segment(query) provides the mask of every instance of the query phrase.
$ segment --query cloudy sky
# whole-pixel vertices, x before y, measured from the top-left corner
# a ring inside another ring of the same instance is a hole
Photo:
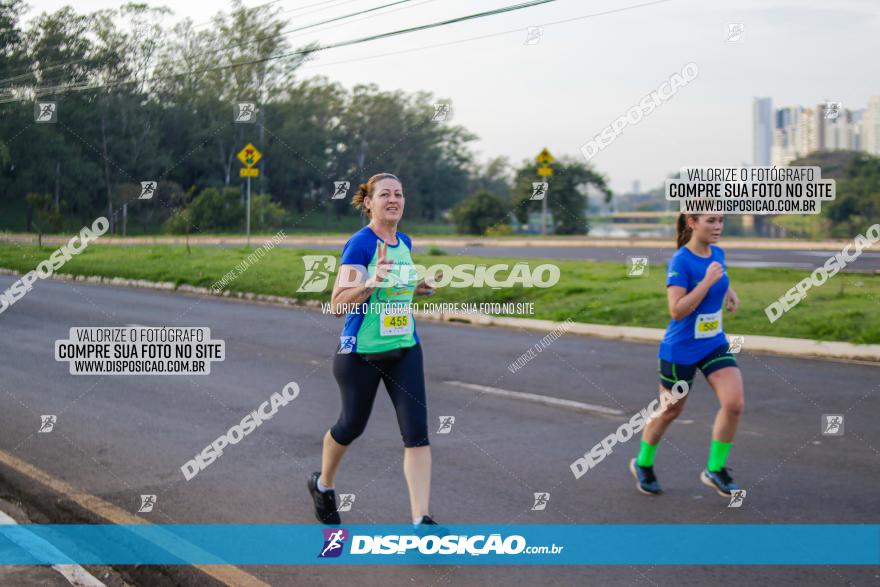
[[[455,120],[480,136],[474,147],[482,159],[503,154],[517,164],[547,146],[553,154],[579,156],[579,147],[689,61],[699,65],[699,77],[593,158],[594,166],[608,177],[614,191],[628,191],[637,179],[644,190],[659,185],[667,174],[685,165],[734,165],[751,162],[751,105],[753,96],[772,96],[775,106],[841,101],[845,108],[863,108],[869,96],[880,95],[877,57],[880,53],[880,3],[875,0],[802,1],[749,0],[731,1],[669,0],[647,4],[645,0],[557,0],[541,6],[365,44],[322,52],[299,72],[302,77],[321,75],[348,85],[373,81],[383,89],[426,90],[453,103]],[[335,23],[290,35],[294,46],[313,41],[330,43],[515,4],[518,0],[412,0],[349,24]],[[279,0],[273,3],[295,27],[389,3],[393,0]],[[187,18],[204,24],[222,4],[206,0],[174,3],[174,19]],[[79,0],[73,4],[79,13],[120,5],[114,0]],[[60,0],[30,0],[30,16],[69,4]],[[728,23],[743,23],[741,41],[727,42]],[[527,27],[544,26],[539,43],[526,46]],[[247,0],[245,6],[264,4],[267,0]],[[172,3],[149,0],[148,4],[159,6]]]

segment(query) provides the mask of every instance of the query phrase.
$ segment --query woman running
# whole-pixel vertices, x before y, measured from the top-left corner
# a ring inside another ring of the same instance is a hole
[[[404,445],[403,469],[409,492],[413,522],[417,525],[436,525],[429,513],[431,465],[422,351],[410,309],[413,295],[431,295],[434,289],[422,281],[417,284],[411,255],[412,245],[410,237],[396,230],[404,211],[404,196],[400,180],[391,173],[379,173],[361,185],[352,203],[370,218],[369,224],[352,236],[344,246],[330,304],[336,316],[347,315],[333,365],[333,373],[341,392],[342,408],[337,423],[324,435],[321,472],[312,473],[307,483],[318,520],[326,524],[340,524],[334,487],[336,472],[346,449],[365,430],[379,385],[382,380],[393,404]]]
[[[660,394],[664,408],[645,425],[638,457],[630,461],[630,470],[637,480],[637,488],[643,493],[656,495],[662,492],[653,470],[653,461],[657,446],[667,428],[681,413],[686,402],[686,396],[670,403],[669,396],[675,382],[684,381],[692,390],[696,369],[700,369],[719,398],[720,407],[714,422],[707,466],[700,476],[702,482],[724,496],[729,496],[737,487],[725,466],[744,404],[742,377],[723,330],[722,306],[726,305],[728,312],[735,312],[739,302],[727,276],[723,250],[713,244],[719,242],[725,219],[720,215],[681,214],[677,221],[677,250],[668,264],[667,287],[668,307],[672,318],[659,348]]]

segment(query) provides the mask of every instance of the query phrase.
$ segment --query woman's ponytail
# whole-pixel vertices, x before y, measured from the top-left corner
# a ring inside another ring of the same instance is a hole
[[[677,248],[681,248],[687,244],[691,238],[693,230],[688,224],[687,220],[690,215],[682,213],[677,217],[676,230]]]

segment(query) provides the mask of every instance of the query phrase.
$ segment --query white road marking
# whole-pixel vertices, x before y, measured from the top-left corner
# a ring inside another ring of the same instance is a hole
[[[50,567],[66,578],[70,584],[76,587],[106,587],[104,583],[96,578],[78,564],[55,564]],[[39,537],[33,535],[25,539],[21,537],[9,536],[7,538],[38,559],[43,555],[47,555],[53,558],[68,558],[50,543]],[[6,525],[17,524],[15,520],[4,512],[0,511],[0,524]]]
[[[443,383],[505,398],[527,401],[551,406],[607,415],[618,416],[624,413],[620,410],[571,400],[536,394],[507,390],[499,388],[456,381],[447,381]]]

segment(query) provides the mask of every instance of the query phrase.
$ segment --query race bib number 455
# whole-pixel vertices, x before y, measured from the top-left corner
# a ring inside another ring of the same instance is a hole
[[[393,336],[409,334],[411,331],[411,318],[409,305],[400,305],[398,306],[388,306],[381,312],[380,319],[380,336]]]
[[[702,314],[698,315],[695,324],[695,329],[694,336],[696,339],[711,338],[722,332],[722,311],[709,314]]]

